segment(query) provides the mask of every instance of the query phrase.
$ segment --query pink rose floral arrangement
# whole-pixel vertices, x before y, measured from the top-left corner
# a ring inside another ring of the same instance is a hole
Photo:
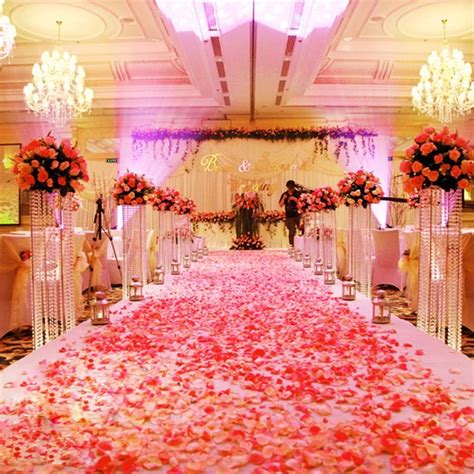
[[[14,160],[13,172],[16,176],[20,190],[39,190],[51,192],[58,189],[63,197],[69,192],[83,191],[84,187],[81,181],[89,181],[86,162],[77,147],[72,145],[69,139],[64,139],[58,144],[52,134],[45,137],[33,140],[25,146],[20,149],[19,153],[15,155]]]
[[[191,220],[194,223],[209,223],[222,224],[233,223],[235,216],[235,211],[218,211],[216,212],[205,212],[193,213]]]
[[[327,186],[315,189],[312,194],[313,196],[313,205],[310,211],[334,210],[340,205],[341,197],[340,199],[339,189],[335,187]]]
[[[257,216],[257,220],[262,223],[271,224],[275,224],[285,219],[285,215],[284,211],[276,210],[270,210],[266,211],[258,212]]]
[[[242,193],[237,193],[234,200],[233,207],[237,209],[258,209],[262,207],[261,202],[257,193],[253,192],[246,192]]]
[[[180,197],[177,202],[175,206],[175,211],[176,213],[181,215],[186,214],[191,214],[195,212],[196,210],[196,206],[195,202],[191,199],[186,197]]]
[[[310,193],[302,193],[299,197],[297,203],[297,207],[298,211],[300,214],[304,214],[307,212],[312,210],[314,199],[313,195]]]
[[[179,207],[179,203],[182,198],[181,194],[176,189],[172,188],[164,188],[156,187],[153,192],[150,198],[150,202],[155,210],[160,211],[171,211],[176,212]]]
[[[450,133],[448,128],[444,127],[441,132],[437,132],[433,127],[427,127],[421,134],[416,137],[414,142],[405,152],[405,159],[399,166],[403,174],[404,190],[410,194],[432,186],[438,186],[448,192],[459,188],[466,189],[470,187],[474,172],[474,151],[468,140],[455,133]]]
[[[118,205],[130,205],[134,206],[139,205],[145,205],[153,192],[153,187],[149,180],[142,175],[131,172],[127,172],[122,176],[117,179],[112,192],[113,198]]]
[[[338,184],[341,201],[347,206],[361,206],[365,208],[370,204],[375,204],[380,202],[380,199],[384,194],[378,177],[377,177],[371,172],[360,169],[355,172],[348,172]]]

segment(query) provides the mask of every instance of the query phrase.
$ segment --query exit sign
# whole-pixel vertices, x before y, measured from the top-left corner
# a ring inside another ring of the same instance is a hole
[[[117,163],[117,158],[107,158],[106,161],[106,163]]]

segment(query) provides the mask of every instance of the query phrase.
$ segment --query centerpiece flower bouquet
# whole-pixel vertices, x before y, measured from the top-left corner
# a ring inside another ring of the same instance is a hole
[[[401,162],[400,169],[403,174],[404,190],[410,194],[432,186],[438,186],[446,192],[458,189],[466,189],[470,187],[474,173],[474,150],[468,140],[455,133],[450,133],[448,128],[444,127],[441,132],[437,132],[433,127],[428,127],[416,137],[414,142],[405,152],[405,160]]]
[[[81,181],[88,182],[89,178],[86,161],[77,147],[71,144],[70,139],[63,139],[58,144],[52,134],[45,137],[33,140],[23,147],[15,156],[12,170],[16,177],[20,190],[42,190],[50,193],[58,189],[62,197],[71,192],[82,191],[84,187]]]
[[[309,211],[335,210],[341,203],[341,199],[338,188],[329,186],[326,186],[315,189],[312,194],[313,196],[313,204]]]
[[[191,199],[183,196],[178,198],[176,204],[175,202],[174,208],[175,212],[180,215],[185,215],[194,213],[196,210],[196,205],[194,201]]]
[[[348,172],[338,184],[340,196],[343,203],[347,206],[361,206],[365,208],[370,204],[375,204],[380,202],[380,198],[384,195],[382,188],[380,184],[380,179],[371,172],[360,169],[355,172]]]
[[[260,236],[256,235],[251,236],[250,234],[242,234],[241,236],[233,239],[232,241],[232,245],[229,250],[262,250],[265,246]]]
[[[300,214],[304,214],[312,209],[314,198],[312,193],[302,193],[299,197],[297,201],[297,207],[298,211]]]
[[[172,211],[177,212],[179,208],[180,202],[182,198],[181,194],[176,189],[170,188],[165,188],[155,187],[149,201],[152,205],[154,210],[161,211]]]
[[[245,192],[243,193],[236,193],[234,201],[233,208],[238,209],[255,209],[257,210],[263,207],[259,197],[257,193],[253,192]]]
[[[133,206],[140,205],[145,205],[150,198],[153,192],[153,187],[149,180],[143,176],[132,172],[128,172],[117,179],[112,191],[112,196],[117,205],[129,205]]]

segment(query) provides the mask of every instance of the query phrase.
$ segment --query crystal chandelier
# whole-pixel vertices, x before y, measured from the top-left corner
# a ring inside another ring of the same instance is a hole
[[[51,53],[45,50],[41,57],[41,64],[35,63],[32,72],[34,81],[27,84],[23,90],[27,108],[52,123],[61,127],[68,123],[71,119],[79,116],[85,112],[90,111],[93,97],[93,90],[84,87],[85,72],[82,66],[78,66],[76,56],[71,54],[60,47],[61,41],[60,37],[61,21],[57,21],[58,29],[58,47]]]
[[[420,70],[420,82],[412,88],[412,104],[419,112],[438,119],[442,123],[450,123],[456,116],[468,114],[474,105],[474,84],[471,80],[472,69],[470,64],[464,62],[463,53],[456,49],[449,49],[446,44],[446,26],[447,20],[443,18],[443,33],[445,45],[440,54],[434,50]]]
[[[3,12],[3,8],[4,0],[0,0],[0,60],[4,59],[11,56],[15,42],[16,31],[15,26],[10,23],[8,16],[2,14]]]

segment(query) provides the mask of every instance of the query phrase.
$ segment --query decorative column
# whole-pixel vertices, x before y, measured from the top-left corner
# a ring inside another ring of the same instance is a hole
[[[313,212],[313,227],[312,231],[315,248],[315,263],[320,262],[318,263],[323,263],[322,239],[322,219],[321,212]]]
[[[145,205],[123,205],[123,279],[123,299],[128,299],[129,295],[129,286],[132,281],[132,277],[138,277],[143,285],[147,283],[147,277],[148,273],[147,268],[146,225],[146,210]]]
[[[32,190],[30,194],[32,266],[32,304],[33,348],[36,349],[59,336],[68,330],[75,326],[74,279],[74,255],[72,201],[73,194],[69,193],[63,198],[58,191],[49,192],[37,190]]]
[[[158,218],[158,260],[166,275],[171,273],[171,264],[175,253],[174,244],[174,211],[156,211]]]
[[[355,282],[357,290],[369,297],[371,296],[372,278],[372,214],[370,204],[366,207],[350,205],[349,210],[349,272]]]
[[[419,212],[420,224],[420,252],[418,313],[417,326],[427,333],[445,342],[452,348],[459,351],[461,347],[462,301],[463,278],[462,269],[462,194],[460,189],[447,192],[436,186],[432,186],[421,191]]]
[[[327,269],[329,268],[336,269],[336,217],[335,210],[320,211],[322,224],[322,233],[321,237],[322,241],[322,249],[324,268]]]

